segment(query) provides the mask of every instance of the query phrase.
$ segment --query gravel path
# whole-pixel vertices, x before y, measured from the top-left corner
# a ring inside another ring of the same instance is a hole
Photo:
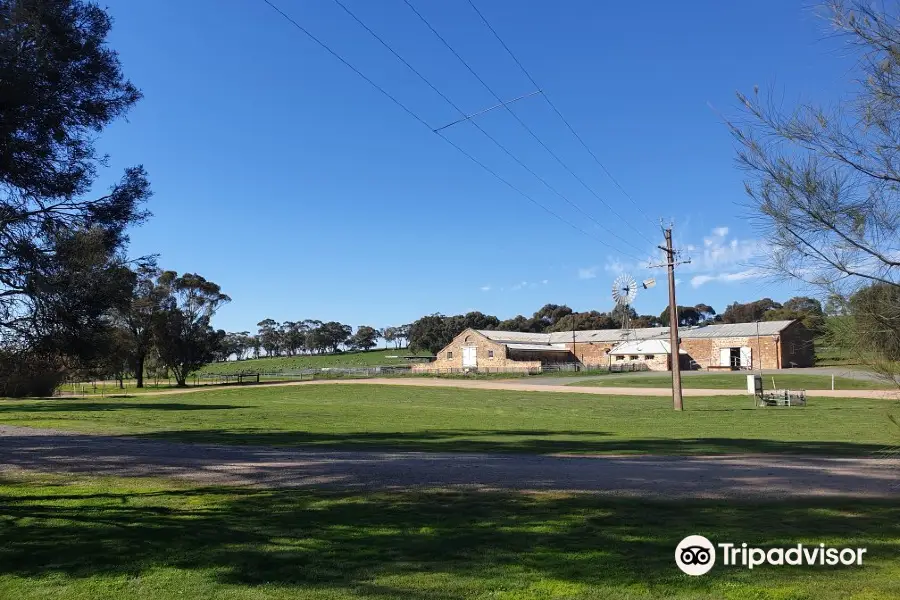
[[[369,378],[365,379],[340,379],[266,383],[243,386],[201,386],[192,388],[135,394],[136,397],[151,397],[217,391],[243,391],[254,388],[276,386],[341,385],[387,385],[421,387],[444,387],[469,389],[519,391],[536,392],[552,392],[576,394],[632,396],[671,396],[670,388],[603,387],[558,385],[550,382],[535,382],[523,383],[516,380],[480,380],[412,378]],[[873,398],[880,399],[900,399],[900,390],[807,390],[807,397]],[[750,399],[746,391],[742,389],[683,389],[684,397],[717,396],[746,396]],[[566,378],[565,383],[572,383],[574,378]]]
[[[182,478],[206,484],[258,485],[268,487],[335,487],[377,490],[460,487],[482,489],[559,490],[661,498],[739,498],[762,499],[811,496],[900,497],[900,459],[795,457],[771,455],[702,457],[651,456],[629,457],[580,457],[399,452],[360,452],[288,450],[264,447],[228,446],[151,441],[134,438],[78,434],[0,425],[0,469],[126,476],[162,476]]]

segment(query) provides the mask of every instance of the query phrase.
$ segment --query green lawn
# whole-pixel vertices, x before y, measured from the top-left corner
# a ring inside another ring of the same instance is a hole
[[[671,386],[671,375],[667,373],[658,375],[654,374],[635,375],[610,373],[597,379],[577,381],[566,385],[577,386],[620,387],[643,387],[662,388]],[[702,374],[685,374],[682,379],[684,388],[699,389],[747,389],[747,373],[704,373]],[[773,389],[773,376],[777,389],[831,390],[832,378],[826,375],[786,374],[762,375],[764,389]],[[836,390],[881,389],[891,389],[890,385],[882,382],[844,377],[835,377],[834,386]]]
[[[416,355],[429,356],[429,354],[416,353],[407,349],[376,350],[331,354],[265,358],[209,364],[199,369],[201,373],[217,374],[221,375],[243,373],[270,372],[319,368],[334,368],[343,367],[348,368],[399,365],[407,365],[411,363],[404,358],[390,358]]]
[[[8,474],[0,476],[0,597],[21,600],[187,599],[272,600],[302,599],[439,600],[502,599],[543,600],[552,598],[633,600],[663,597],[673,599],[886,600],[900,597],[900,506],[890,501],[819,499],[774,503],[700,500],[677,503],[584,495],[446,491],[366,493],[357,491],[276,490],[192,487],[163,480]],[[678,571],[673,559],[675,545],[687,534],[702,534],[714,541],[744,543],[765,548],[805,544],[868,548],[862,567],[758,567],[753,570],[718,565],[707,575],[692,578]]]
[[[805,409],[754,409],[752,397],[685,398],[686,412],[675,413],[667,397],[607,396],[380,385],[322,385],[227,388],[186,394],[155,397],[24,400],[0,400],[0,423],[88,432],[139,435],[154,438],[216,443],[349,448],[384,448],[410,450],[550,453],[555,452],[692,454],[755,452],[789,452],[839,455],[869,455],[900,444],[900,429],[889,418],[900,419],[900,402],[868,399],[812,399]]]

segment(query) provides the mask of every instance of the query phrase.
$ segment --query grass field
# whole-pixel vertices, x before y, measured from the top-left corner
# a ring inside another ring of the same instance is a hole
[[[566,385],[575,386],[622,387],[643,387],[662,388],[671,386],[671,375],[667,373],[658,375],[654,374],[633,375],[612,373],[593,380],[581,380]],[[697,389],[746,389],[747,385],[746,373],[716,373],[686,374],[682,379],[684,388]],[[778,375],[762,375],[764,389],[773,389],[772,377],[778,389],[791,389],[824,390],[831,389],[832,379],[828,375],[776,374]],[[835,377],[834,384],[836,390],[877,389],[891,389],[890,385],[882,382],[844,377]]]
[[[305,355],[289,357],[277,357],[215,363],[207,365],[200,369],[201,373],[224,375],[242,373],[271,372],[279,372],[289,370],[311,369],[316,368],[363,367],[399,365],[406,365],[410,364],[408,360],[398,357],[418,355],[425,356],[431,355],[413,352],[408,349],[382,349],[376,350],[316,355]]]
[[[158,397],[21,400],[0,400],[0,423],[98,433],[125,434],[184,441],[310,447],[393,449],[441,451],[703,454],[751,452],[787,452],[836,455],[871,455],[900,444],[900,430],[889,418],[900,419],[900,405],[897,401],[866,399],[814,399],[803,409],[756,409],[750,397],[685,398],[686,412],[675,414],[667,397],[604,396],[424,387],[343,384],[339,385],[273,386],[222,389]]]
[[[303,599],[436,600],[503,599],[542,600],[553,598],[631,600],[664,597],[673,599],[886,600],[900,597],[900,506],[890,501],[819,499],[777,503],[699,500],[681,504],[583,495],[429,491],[377,493],[191,487],[163,480],[68,477],[4,473],[0,479],[0,597],[26,600],[53,598],[72,600],[165,600],[195,598],[271,600]],[[688,534],[767,548],[803,544],[868,548],[862,567],[758,567],[753,570],[718,565],[702,578],[683,575],[672,560],[677,542]]]

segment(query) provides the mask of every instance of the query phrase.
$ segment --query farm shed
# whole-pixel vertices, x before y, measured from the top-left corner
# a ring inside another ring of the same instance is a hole
[[[529,333],[466,329],[440,351],[432,362],[413,366],[414,371],[424,372],[440,370],[517,371],[535,371],[544,365],[576,362],[586,366],[607,367],[621,355],[624,362],[643,362],[650,370],[669,370],[669,328],[657,328],[600,330],[546,333]],[[679,330],[680,340],[679,354],[683,368],[702,369],[732,369],[809,367],[813,365],[814,355],[811,333],[798,321],[774,321],[746,324],[720,324],[683,328]]]

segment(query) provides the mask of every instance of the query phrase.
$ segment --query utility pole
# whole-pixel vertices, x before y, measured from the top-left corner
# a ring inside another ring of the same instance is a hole
[[[672,231],[671,227],[664,230],[666,246],[658,246],[665,254],[668,277],[670,324],[670,358],[672,377],[672,387],[674,410],[683,411],[683,402],[680,363],[680,346],[678,332],[678,316],[675,289],[675,264],[685,264],[691,261],[677,261],[675,251],[672,244]],[[650,268],[655,268],[664,265],[654,265]]]

